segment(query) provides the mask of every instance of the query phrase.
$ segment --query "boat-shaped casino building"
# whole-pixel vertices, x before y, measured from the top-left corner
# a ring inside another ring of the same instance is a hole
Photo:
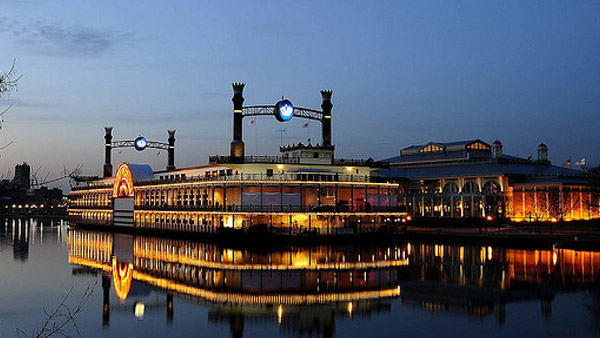
[[[105,127],[105,161],[102,178],[87,181],[72,189],[70,195],[69,220],[74,223],[180,231],[210,233],[233,229],[281,234],[340,234],[373,232],[384,229],[397,229],[406,215],[405,208],[398,205],[399,184],[370,174],[374,170],[386,168],[386,164],[370,160],[338,159],[334,156],[335,148],[331,140],[331,122],[332,114],[331,91],[321,91],[322,99],[321,110],[294,107],[289,100],[283,99],[274,105],[258,106],[244,106],[243,83],[233,83],[233,137],[229,156],[210,156],[208,165],[186,168],[176,168],[174,164],[175,131],[170,129],[168,143],[153,142],[140,137],[135,140],[112,142],[112,127]],[[281,122],[289,121],[292,117],[318,121],[322,126],[322,140],[320,144],[298,144],[279,148],[282,156],[245,156],[245,145],[242,139],[243,117],[273,115]],[[149,147],[168,150],[167,170],[154,171],[149,165],[121,163],[113,173],[111,150],[119,147],[134,147],[139,150]]]

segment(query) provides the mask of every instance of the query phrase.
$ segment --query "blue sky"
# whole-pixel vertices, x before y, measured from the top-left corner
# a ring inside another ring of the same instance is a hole
[[[211,154],[227,154],[231,137],[231,82],[246,82],[246,104],[273,104],[284,94],[297,106],[320,108],[319,89],[333,89],[333,138],[339,157],[382,158],[397,155],[400,149],[411,144],[480,138],[491,143],[497,138],[504,142],[505,152],[522,156],[535,155],[535,147],[542,141],[550,147],[550,159],[557,163],[586,156],[591,165],[600,161],[597,135],[600,125],[600,1],[218,1],[149,2],[145,1],[0,1],[0,70],[6,70],[16,57],[19,74],[23,75],[16,93],[0,98],[0,108],[13,103],[0,132],[0,143],[15,142],[0,153],[0,172],[7,174],[18,162],[27,161],[41,172],[59,176],[63,168],[82,164],[86,174],[100,174],[103,160],[103,125],[113,125],[115,139],[131,139],[142,134],[151,140],[166,141],[168,129],[177,129],[176,165],[180,167],[205,163]],[[251,126],[245,124],[244,135],[248,154],[276,154],[279,143],[279,129],[286,128],[285,143],[320,139],[319,126],[313,122],[307,129],[299,118],[283,125],[266,116]],[[151,163],[156,169],[166,166],[166,155],[151,151],[122,150],[114,152],[114,162],[125,161]]]

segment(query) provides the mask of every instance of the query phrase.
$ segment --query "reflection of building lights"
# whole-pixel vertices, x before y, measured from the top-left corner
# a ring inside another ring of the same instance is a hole
[[[407,243],[407,252],[409,256],[411,253],[411,244],[409,243]]]
[[[459,249],[459,258],[462,263],[464,260],[464,248],[462,245]]]
[[[353,303],[352,302],[348,302],[347,308],[349,317],[352,317],[353,305]]]
[[[278,307],[277,312],[278,322],[280,325],[282,321],[283,309],[282,305],[280,304]]]
[[[491,246],[488,246],[487,251],[487,258],[488,260],[492,260],[492,258],[493,250]]]
[[[553,253],[552,259],[553,265],[556,265],[557,263],[557,254],[558,253],[554,252]]]
[[[142,320],[145,312],[145,304],[142,302],[136,302],[134,308],[134,313],[135,317]]]
[[[115,287],[115,291],[120,301],[124,301],[127,297],[130,290],[133,277],[133,263],[123,263],[117,262],[116,258],[113,257],[112,262],[113,282]]]

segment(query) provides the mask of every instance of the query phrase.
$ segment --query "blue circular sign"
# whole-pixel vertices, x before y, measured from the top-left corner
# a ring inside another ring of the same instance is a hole
[[[285,99],[279,102],[278,102],[275,108],[275,116],[278,121],[282,122],[286,122],[292,119],[292,118],[294,114],[294,107],[290,100]]]
[[[141,136],[135,139],[135,145],[134,145],[136,150],[141,151],[145,149],[148,143],[145,137]]]

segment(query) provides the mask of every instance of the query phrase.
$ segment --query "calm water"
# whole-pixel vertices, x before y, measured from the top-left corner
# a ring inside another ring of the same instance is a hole
[[[600,253],[537,249],[525,250],[490,247],[413,243],[401,243],[385,247],[347,246],[291,247],[256,250],[174,239],[121,235],[69,228],[59,221],[7,220],[0,223],[0,337],[17,337],[17,328],[29,334],[41,327],[45,318],[44,309],[51,312],[70,291],[66,304],[74,309],[87,288],[93,288],[93,294],[76,320],[82,337],[111,336],[148,337],[152,336],[257,337],[292,336],[381,337],[385,336],[454,337],[476,336],[485,337],[528,336],[533,337],[600,336],[600,293],[597,287],[600,276]],[[76,336],[76,330],[70,325],[65,333]]]

